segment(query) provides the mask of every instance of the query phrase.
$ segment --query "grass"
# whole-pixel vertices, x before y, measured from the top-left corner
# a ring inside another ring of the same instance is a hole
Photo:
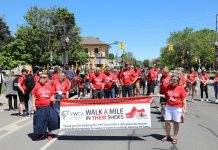
[[[3,82],[2,87],[2,92],[1,90],[2,94],[5,94],[5,89],[6,91],[5,84]]]

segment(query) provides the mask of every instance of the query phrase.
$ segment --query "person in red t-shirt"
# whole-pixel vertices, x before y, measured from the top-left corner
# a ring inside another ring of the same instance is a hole
[[[104,74],[100,72],[100,68],[96,68],[95,73],[91,75],[90,80],[90,85],[92,89],[92,98],[95,99],[102,99],[104,96],[104,90],[105,82],[104,84],[105,80],[105,74]]]
[[[198,76],[198,75],[195,71],[194,67],[193,66],[190,70],[189,74],[187,76],[187,82],[189,89],[189,91],[192,90],[192,97],[191,102],[194,102],[194,97],[196,96],[197,92],[196,87],[197,83],[196,80]]]
[[[164,116],[165,124],[166,136],[161,140],[163,141],[167,141],[172,140],[173,145],[174,144],[178,143],[177,142],[179,127],[179,123],[182,122],[182,112],[185,113],[187,113],[187,105],[186,100],[187,94],[184,88],[180,85],[181,75],[177,73],[173,73],[170,79],[170,85],[167,86],[166,90],[164,95],[161,95],[167,99],[165,109]],[[174,127],[173,125],[174,130],[174,134],[173,139],[171,139],[170,134],[171,125],[170,124],[171,121],[173,121]]]
[[[54,87],[49,83],[48,82],[48,78],[46,74],[41,74],[40,77],[39,83],[37,83],[32,91],[32,96],[33,102],[32,106],[35,113],[34,112],[33,125],[34,133],[36,136],[36,140],[40,140],[45,138],[45,137],[48,133],[47,134],[48,129],[49,131],[54,130],[59,128],[59,120],[57,112],[54,110],[52,106],[50,106],[50,103],[55,101],[54,94]],[[51,135],[47,135],[49,136],[47,137],[49,140],[53,138],[52,137]]]
[[[130,69],[130,62],[126,62],[125,65],[126,68],[120,73],[120,82],[122,86],[122,96],[125,97],[126,97],[127,92],[128,93],[128,97],[132,97],[133,85],[136,81],[137,80],[136,75],[134,71],[135,70]]]
[[[24,116],[28,115],[28,109],[29,93],[27,91],[27,87],[26,87],[24,82],[28,73],[28,71],[29,70],[23,69],[21,70],[22,74],[18,79],[18,94],[20,102],[19,105],[19,114],[20,116]],[[24,114],[24,110],[25,108],[26,112]]]
[[[105,85],[104,90],[105,98],[115,98],[115,87],[116,81],[115,76],[113,72],[111,72],[111,69],[108,65],[105,69],[105,77],[106,75],[105,80]]]
[[[204,101],[203,96],[203,91],[205,91],[206,97],[206,101],[208,102],[209,101],[208,98],[208,88],[207,83],[208,85],[209,78],[208,74],[207,74],[205,69],[203,69],[202,72],[199,77],[200,81],[201,96],[201,101]]]
[[[214,82],[214,87],[215,99],[215,103],[218,103],[218,96],[217,98],[218,92],[218,70],[215,75]]]
[[[149,72],[146,78],[147,78],[147,95],[150,95],[154,94],[155,83],[157,78],[157,75],[154,68],[151,66],[149,68]]]
[[[160,79],[160,94],[166,94],[167,87],[168,87],[170,83],[170,79],[171,77],[169,73],[170,71],[168,67],[164,67],[166,68],[163,68],[162,75]],[[160,97],[160,105],[159,109],[161,110],[161,116],[160,114],[161,119],[163,119],[164,109],[164,107],[166,103],[166,98],[162,97]]]
[[[134,95],[139,96],[140,94],[140,80],[142,75],[141,70],[137,67],[134,68],[134,69],[136,76],[137,79],[133,86],[133,96],[136,96]]]

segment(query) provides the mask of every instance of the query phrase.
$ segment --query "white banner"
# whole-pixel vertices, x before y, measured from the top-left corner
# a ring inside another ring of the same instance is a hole
[[[136,101],[131,102],[106,104],[77,104],[73,103],[71,104],[69,103],[61,104],[60,111],[60,129],[63,130],[67,131],[82,130],[100,130],[123,129],[135,129],[140,128],[151,127],[150,107],[150,103],[141,101],[142,102]]]

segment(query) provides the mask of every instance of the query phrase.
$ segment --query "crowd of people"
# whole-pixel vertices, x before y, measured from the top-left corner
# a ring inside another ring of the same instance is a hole
[[[204,101],[203,95],[204,91],[206,95],[206,101],[209,101],[208,94],[208,86],[209,76],[204,68],[199,75],[192,66],[186,77],[182,68],[177,68],[171,72],[169,68],[165,67],[158,69],[151,66],[148,68],[142,68],[131,66],[131,62],[125,62],[125,67],[120,69],[107,66],[103,69],[97,67],[95,69],[80,67],[67,68],[64,70],[58,66],[48,72],[39,70],[39,68],[35,67],[30,71],[23,68],[19,77],[16,77],[12,71],[6,79],[1,73],[0,84],[0,89],[3,82],[6,84],[6,90],[5,94],[8,99],[9,110],[14,109],[19,109],[19,115],[24,117],[34,113],[33,122],[34,132],[36,136],[36,139],[42,139],[46,137],[52,139],[50,132],[59,128],[59,124],[60,100],[64,99],[68,99],[74,94],[78,95],[78,99],[86,99],[119,98],[141,96],[139,95],[160,96],[160,108],[165,124],[166,135],[161,141],[172,141],[173,145],[177,143],[179,127],[179,123],[182,122],[183,113],[187,113],[187,95],[191,93],[191,102],[194,102],[198,89],[197,87],[198,77],[200,82],[201,100]],[[215,102],[218,103],[217,97],[218,89],[218,73],[216,73],[214,81]],[[170,135],[171,122],[173,122],[174,133],[172,139]],[[160,91],[155,93],[155,87],[159,84],[160,86]],[[17,94],[19,98],[19,105],[17,101]],[[145,92],[145,87],[147,87],[147,92]]]

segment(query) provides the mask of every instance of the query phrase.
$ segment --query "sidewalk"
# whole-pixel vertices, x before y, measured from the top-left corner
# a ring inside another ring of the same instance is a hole
[[[0,97],[0,103],[3,103],[3,106],[0,106],[0,112],[5,111],[3,110],[8,109],[8,101],[6,97],[5,98],[5,94],[1,94]]]

